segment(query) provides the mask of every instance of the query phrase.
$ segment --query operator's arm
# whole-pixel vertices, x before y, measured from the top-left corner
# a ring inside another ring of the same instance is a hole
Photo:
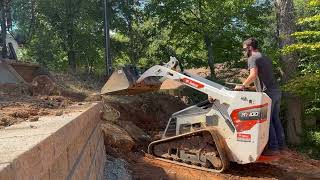
[[[238,84],[235,88],[235,90],[243,90],[246,88],[244,87],[249,87],[249,85],[255,81],[258,75],[258,69],[259,68],[255,67],[250,69],[250,73],[247,79],[243,82],[242,86],[238,86]]]
[[[243,84],[246,88],[248,86],[255,81],[258,75],[258,69],[259,68],[255,67],[250,69],[250,73],[248,77],[243,83]]]
[[[242,86],[237,86],[236,85],[235,90],[243,90],[256,80],[256,79],[258,76],[258,68],[256,64],[256,58],[252,58],[252,57],[248,59],[248,68],[250,71],[250,73],[247,79],[244,81]]]

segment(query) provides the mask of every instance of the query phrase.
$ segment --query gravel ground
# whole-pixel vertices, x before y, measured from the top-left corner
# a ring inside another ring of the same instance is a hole
[[[107,159],[105,164],[104,175],[104,179],[107,180],[132,180],[131,172],[128,169],[128,164],[125,160],[121,159],[118,159],[111,156],[107,155]]]

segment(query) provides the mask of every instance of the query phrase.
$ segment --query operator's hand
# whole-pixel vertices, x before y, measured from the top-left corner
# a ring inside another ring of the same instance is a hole
[[[243,85],[236,85],[236,88],[235,86],[234,90],[241,91],[245,90],[245,86]]]
[[[208,101],[211,103],[215,102],[214,101],[214,99],[210,96],[208,96]]]

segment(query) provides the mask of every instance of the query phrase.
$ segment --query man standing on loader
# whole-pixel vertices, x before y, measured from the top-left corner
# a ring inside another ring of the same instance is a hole
[[[273,72],[272,61],[267,57],[262,54],[258,49],[258,42],[253,38],[249,38],[243,42],[243,52],[245,57],[248,58],[248,68],[250,73],[246,80],[245,80],[242,85],[235,86],[235,90],[243,90],[251,84],[254,83],[257,92],[265,92],[272,100],[271,118],[270,122],[269,137],[268,145],[267,146],[262,154],[266,156],[271,156],[280,155],[279,151],[284,148],[284,133],[282,125],[279,117],[281,97],[281,91],[274,77]]]

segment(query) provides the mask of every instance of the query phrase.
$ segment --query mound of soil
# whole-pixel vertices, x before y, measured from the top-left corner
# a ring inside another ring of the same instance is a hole
[[[146,133],[151,134],[164,130],[169,119],[172,114],[186,107],[186,105],[178,98],[169,95],[163,94],[153,93],[155,94],[145,94],[134,96],[108,96],[104,97],[105,108],[108,112],[106,118],[107,120],[110,116],[114,117],[114,122],[121,121],[131,121],[137,126],[145,131]]]
[[[21,85],[9,84],[1,85],[0,90],[0,129],[16,124],[23,121],[37,121],[40,116],[54,115],[58,116],[62,115],[64,110],[69,106],[77,103],[82,100],[76,96],[50,95],[41,95],[42,93],[37,94],[37,96],[33,95],[33,92],[31,91],[29,86]]]

